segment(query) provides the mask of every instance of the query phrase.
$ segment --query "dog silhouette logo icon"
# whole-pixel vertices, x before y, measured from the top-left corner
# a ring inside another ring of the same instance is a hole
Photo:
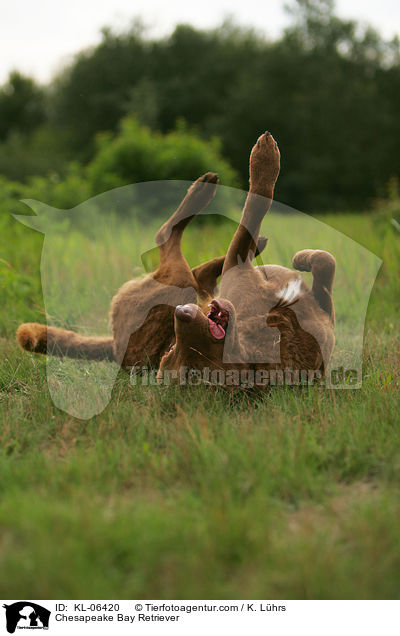
[[[9,605],[5,604],[3,606],[6,612],[6,626],[8,633],[13,634],[16,629],[48,629],[50,616],[51,612],[47,609],[37,604],[30,601],[20,601]]]

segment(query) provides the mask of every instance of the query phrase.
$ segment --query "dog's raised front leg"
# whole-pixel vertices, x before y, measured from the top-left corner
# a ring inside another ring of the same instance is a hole
[[[328,252],[321,250],[306,249],[296,253],[292,260],[292,264],[294,268],[300,271],[312,271],[313,279],[312,293],[320,306],[329,316],[333,324],[335,320],[334,307],[332,295],[333,283],[335,275],[336,265],[335,258]]]
[[[193,217],[206,207],[215,195],[217,186],[219,179],[217,174],[208,172],[194,182],[190,187],[185,197],[176,211],[160,229],[157,233],[155,239],[160,251],[161,265],[169,258],[176,258],[182,256],[181,247],[181,240],[184,229]]]

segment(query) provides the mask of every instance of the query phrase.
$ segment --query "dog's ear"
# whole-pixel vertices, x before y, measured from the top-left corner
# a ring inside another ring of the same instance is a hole
[[[198,293],[201,299],[205,300],[215,295],[217,284],[217,278],[221,275],[225,257],[224,256],[215,258],[192,269],[192,273],[198,285]]]

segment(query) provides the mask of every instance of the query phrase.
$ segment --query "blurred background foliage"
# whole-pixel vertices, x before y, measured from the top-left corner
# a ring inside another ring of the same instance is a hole
[[[14,71],[0,90],[0,173],[2,180],[1,208],[11,190],[15,195],[41,198],[53,206],[69,207],[101,191],[127,183],[163,179],[193,179],[206,170],[218,171],[224,184],[247,187],[249,150],[257,137],[267,126],[279,142],[282,155],[282,169],[275,198],[304,211],[358,210],[369,206],[374,199],[384,196],[388,183],[400,174],[400,160],[397,147],[400,136],[400,45],[398,39],[386,41],[370,27],[336,17],[332,0],[298,0],[291,4],[292,24],[278,40],[270,41],[252,29],[242,28],[229,21],[216,29],[204,31],[183,24],[167,37],[151,40],[137,22],[126,33],[103,29],[101,44],[78,53],[70,64],[47,86],[38,86],[33,79]]]

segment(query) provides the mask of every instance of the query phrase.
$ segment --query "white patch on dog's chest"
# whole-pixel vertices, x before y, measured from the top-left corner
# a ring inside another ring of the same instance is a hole
[[[289,282],[285,287],[280,290],[276,292],[277,297],[281,299],[283,302],[288,303],[293,301],[304,293],[301,289],[302,280],[299,276],[289,281]]]

